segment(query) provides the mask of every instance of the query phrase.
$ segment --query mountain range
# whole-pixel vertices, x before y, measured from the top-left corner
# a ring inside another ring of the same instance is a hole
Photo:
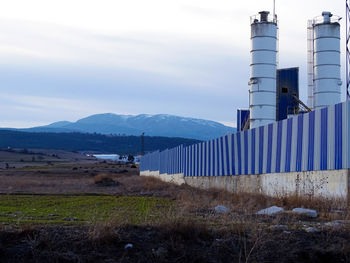
[[[235,132],[235,128],[229,127],[217,122],[207,120],[183,117],[178,116],[161,114],[155,115],[149,115],[145,114],[137,115],[121,115],[109,113],[97,114],[79,120],[75,122],[63,121],[55,122],[49,125],[22,129],[10,129],[13,130],[31,132],[42,132],[65,133],[70,132],[108,134],[132,135],[137,136],[141,135],[144,132],[148,136],[178,137],[201,140],[209,140],[231,133]]]
[[[51,149],[82,152],[110,154],[140,154],[144,149],[144,152],[152,152],[156,150],[161,150],[173,148],[180,145],[187,146],[201,142],[199,140],[182,138],[176,138],[153,136],[144,136],[144,147],[142,149],[141,136],[130,136],[108,135],[89,133],[70,133],[66,132],[62,133],[48,132],[27,132],[12,130],[0,130],[0,149]]]

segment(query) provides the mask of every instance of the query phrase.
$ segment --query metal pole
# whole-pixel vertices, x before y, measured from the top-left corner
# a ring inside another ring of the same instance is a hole
[[[143,157],[145,153],[144,144],[144,136],[145,138],[144,134],[145,135],[144,131],[141,136],[141,154]]]
[[[350,97],[349,90],[349,66],[350,60],[349,62],[350,57],[349,44],[349,18],[350,20],[349,11],[350,13],[349,4],[349,0],[346,0],[346,95],[347,101]]]
[[[273,0],[273,21],[275,21],[275,0]]]

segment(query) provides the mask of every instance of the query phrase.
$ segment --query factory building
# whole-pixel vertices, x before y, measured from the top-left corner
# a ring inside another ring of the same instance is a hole
[[[299,99],[299,68],[278,69],[277,61],[278,23],[276,15],[264,11],[251,18],[251,53],[249,91],[249,109],[237,109],[237,132],[220,138],[186,147],[180,146],[176,148],[143,156],[140,166],[141,175],[157,176],[163,180],[184,183],[203,188],[217,187],[235,192],[239,191],[260,192],[272,195],[281,194],[309,194],[336,197],[349,197],[350,163],[350,101],[341,103],[340,54],[340,18],[324,11],[321,16],[309,21],[308,30],[308,100],[307,105]]]
[[[299,68],[290,68],[288,69],[281,69],[277,70],[276,93],[276,121],[278,121],[286,119],[290,116],[294,115],[299,114]]]

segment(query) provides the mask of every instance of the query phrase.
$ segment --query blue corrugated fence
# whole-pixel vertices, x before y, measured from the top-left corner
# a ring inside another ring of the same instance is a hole
[[[348,152],[350,145],[349,137],[350,127],[350,102],[346,102],[335,105],[264,126],[258,128],[232,134],[213,140],[185,147],[181,145],[176,148],[153,152],[142,157],[140,165],[140,171],[157,171],[161,174],[182,174],[186,177],[199,176],[220,176],[254,174],[279,173],[303,171],[344,169],[349,168],[349,156]]]

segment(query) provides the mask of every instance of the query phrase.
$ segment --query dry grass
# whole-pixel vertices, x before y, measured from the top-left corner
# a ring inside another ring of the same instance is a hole
[[[104,221],[92,217],[89,225],[70,227],[49,227],[35,228],[27,226],[15,232],[0,224],[0,263],[4,254],[14,258],[13,262],[321,262],[350,261],[350,224],[332,228],[326,227],[324,223],[337,219],[349,220],[346,206],[342,200],[292,196],[271,197],[259,194],[241,193],[231,193],[219,189],[203,190],[184,185],[179,186],[149,177],[139,177],[132,168],[125,167],[107,167],[94,164],[94,167],[74,165],[79,169],[72,171],[71,166],[64,169],[51,168],[43,173],[39,171],[13,171],[13,175],[7,171],[0,174],[0,192],[33,191],[40,193],[101,193],[122,196],[146,196],[165,197],[173,201],[175,207],[164,211],[155,218],[146,212],[147,219],[141,224],[131,223],[122,216],[127,210],[117,210],[115,215]],[[321,216],[316,219],[305,218],[286,213],[271,217],[255,215],[257,211],[274,205],[281,206],[288,210],[297,207],[316,209]],[[116,187],[97,188],[94,182],[109,178],[120,182],[120,186]],[[216,214],[214,208],[218,205],[224,205],[230,209],[228,214]],[[316,233],[308,233],[304,231],[305,226],[315,226],[321,230]],[[285,225],[289,231],[277,230],[270,228],[277,225]],[[11,251],[21,254],[22,261],[17,258]],[[129,251],[124,248],[129,243],[134,245]],[[30,253],[24,254],[26,250],[17,245],[29,248]],[[340,209],[344,212],[338,214],[331,211]],[[121,173],[125,168],[129,172]]]
[[[104,173],[100,173],[102,174],[99,174],[95,176],[94,176],[93,180],[94,178],[94,183],[97,184],[102,182],[103,180],[108,179],[112,179],[112,176],[108,174]]]
[[[218,189],[202,190],[196,189],[189,187],[181,187],[180,191],[174,192],[175,198],[183,205],[181,206],[187,210],[195,210],[201,208],[212,208],[218,205],[224,205],[237,212],[249,214],[271,206],[278,206],[283,207],[287,210],[290,210],[294,208],[299,207],[314,209],[320,212],[329,213],[334,210],[341,210],[346,212],[347,208],[345,200],[339,199],[335,199],[316,197],[290,196],[271,197],[263,194],[241,193],[232,193]]]
[[[89,240],[90,240],[96,244],[107,243],[112,241],[117,237],[119,233],[123,228],[126,224],[112,220],[108,220],[110,221],[102,222],[97,222],[90,224],[89,228],[88,229],[88,236]]]

